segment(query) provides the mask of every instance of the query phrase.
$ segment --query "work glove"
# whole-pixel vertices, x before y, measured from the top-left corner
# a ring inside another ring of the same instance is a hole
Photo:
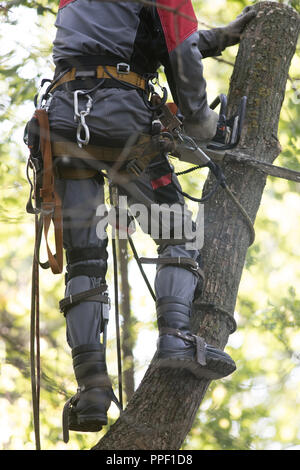
[[[219,115],[214,111],[208,108],[208,113],[207,117],[203,119],[198,123],[192,123],[187,120],[184,121],[184,132],[189,136],[193,138],[197,144],[210,142],[216,134]]]
[[[253,6],[247,6],[237,18],[226,26],[219,28],[215,28],[214,30],[220,36],[221,48],[223,51],[227,47],[232,46],[239,43],[242,34],[247,24],[256,16],[256,12],[253,8]]]
[[[188,121],[184,121],[183,133],[192,138],[198,147],[203,147],[212,140],[216,133],[219,116],[213,110],[209,109],[208,116],[204,119],[201,120],[198,124],[192,123]],[[189,149],[190,145],[183,142],[178,142],[176,146],[176,152],[174,155],[178,157],[180,160],[197,165],[202,165],[208,162],[203,160],[197,151],[196,153],[193,145]]]

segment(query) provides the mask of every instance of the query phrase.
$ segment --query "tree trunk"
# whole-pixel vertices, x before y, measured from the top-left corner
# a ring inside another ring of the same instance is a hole
[[[266,1],[255,5],[258,14],[246,30],[240,46],[231,82],[228,100],[229,108],[234,111],[242,95],[248,95],[248,111],[239,150],[256,159],[272,163],[280,152],[277,134],[280,112],[284,96],[290,63],[294,54],[300,27],[299,15],[292,9],[282,4]],[[196,414],[210,382],[205,379],[197,380],[187,373],[183,372],[154,370],[150,365],[140,385],[121,416],[94,448],[96,450],[108,449],[113,450],[145,449],[154,450],[172,450],[179,449],[192,426]],[[220,188],[216,195],[205,204],[205,243],[202,251],[206,278],[205,290],[201,301],[194,305],[192,323],[194,331],[205,338],[208,343],[224,348],[234,327],[233,315],[241,277],[249,244],[249,229],[243,217],[224,191]],[[259,208],[266,181],[266,176],[243,163],[230,160],[222,165],[229,186],[254,221]],[[215,180],[209,175],[204,191],[208,190]]]

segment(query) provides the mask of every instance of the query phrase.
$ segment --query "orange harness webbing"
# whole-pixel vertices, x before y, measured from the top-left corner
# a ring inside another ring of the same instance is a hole
[[[40,130],[40,142],[43,159],[43,185],[40,191],[40,195],[42,199],[42,213],[45,237],[49,264],[53,273],[58,274],[62,272],[63,268],[63,233],[62,214],[61,201],[59,196],[55,189],[53,168],[52,161],[52,155],[50,137],[50,130],[47,112],[42,109],[35,110],[35,116],[39,122]],[[53,221],[54,229],[54,234],[56,253],[54,256],[48,242],[48,235],[51,223]]]

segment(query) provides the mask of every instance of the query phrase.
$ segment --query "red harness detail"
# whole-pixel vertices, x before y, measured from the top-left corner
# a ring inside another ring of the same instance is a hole
[[[151,181],[151,183],[153,190],[155,190],[161,187],[171,184],[172,180],[172,173],[170,173],[165,175],[164,175],[161,177]]]
[[[59,6],[59,10],[60,9],[64,7],[73,1],[75,0],[60,0]]]
[[[183,0],[160,0],[159,4],[166,7],[167,9],[162,8],[157,8],[164,33],[169,53],[173,50],[192,34],[197,30],[197,19],[192,5],[191,0],[181,1]],[[174,11],[169,11],[170,7]]]

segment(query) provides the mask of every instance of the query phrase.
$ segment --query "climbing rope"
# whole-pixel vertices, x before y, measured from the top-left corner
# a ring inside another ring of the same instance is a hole
[[[135,259],[139,268],[143,278],[154,301],[156,301],[156,296],[153,290],[141,263],[140,258],[138,254],[131,236],[129,234],[128,236],[128,240]]]
[[[40,418],[39,414],[40,402],[40,323],[39,319],[40,315],[39,302],[39,263],[37,255],[39,251],[40,241],[40,235],[39,237],[41,221],[37,213],[35,215],[35,237],[34,252],[32,266],[31,306],[30,335],[30,364],[31,386],[32,396],[33,418],[33,422],[35,438],[36,450],[41,450],[40,437]]]
[[[255,235],[255,230],[252,222],[248,214],[245,209],[230,189],[226,182],[224,189],[228,195],[237,207],[242,215],[243,215],[245,221],[248,227],[250,234],[250,239],[249,246],[250,246],[254,243],[256,234]]]
[[[195,198],[186,193],[182,191],[176,186],[176,188],[180,194],[195,202],[202,203],[210,199],[220,186],[225,190],[227,194],[236,206],[242,215],[248,227],[249,231],[250,238],[249,247],[253,244],[255,240],[255,230],[252,222],[247,212],[240,202],[230,189],[221,170],[219,166],[214,165],[218,167],[219,171],[217,175],[217,181],[215,185],[209,193],[202,198]],[[192,172],[205,167],[207,165],[199,165],[180,172],[175,172],[176,176],[181,176]]]

